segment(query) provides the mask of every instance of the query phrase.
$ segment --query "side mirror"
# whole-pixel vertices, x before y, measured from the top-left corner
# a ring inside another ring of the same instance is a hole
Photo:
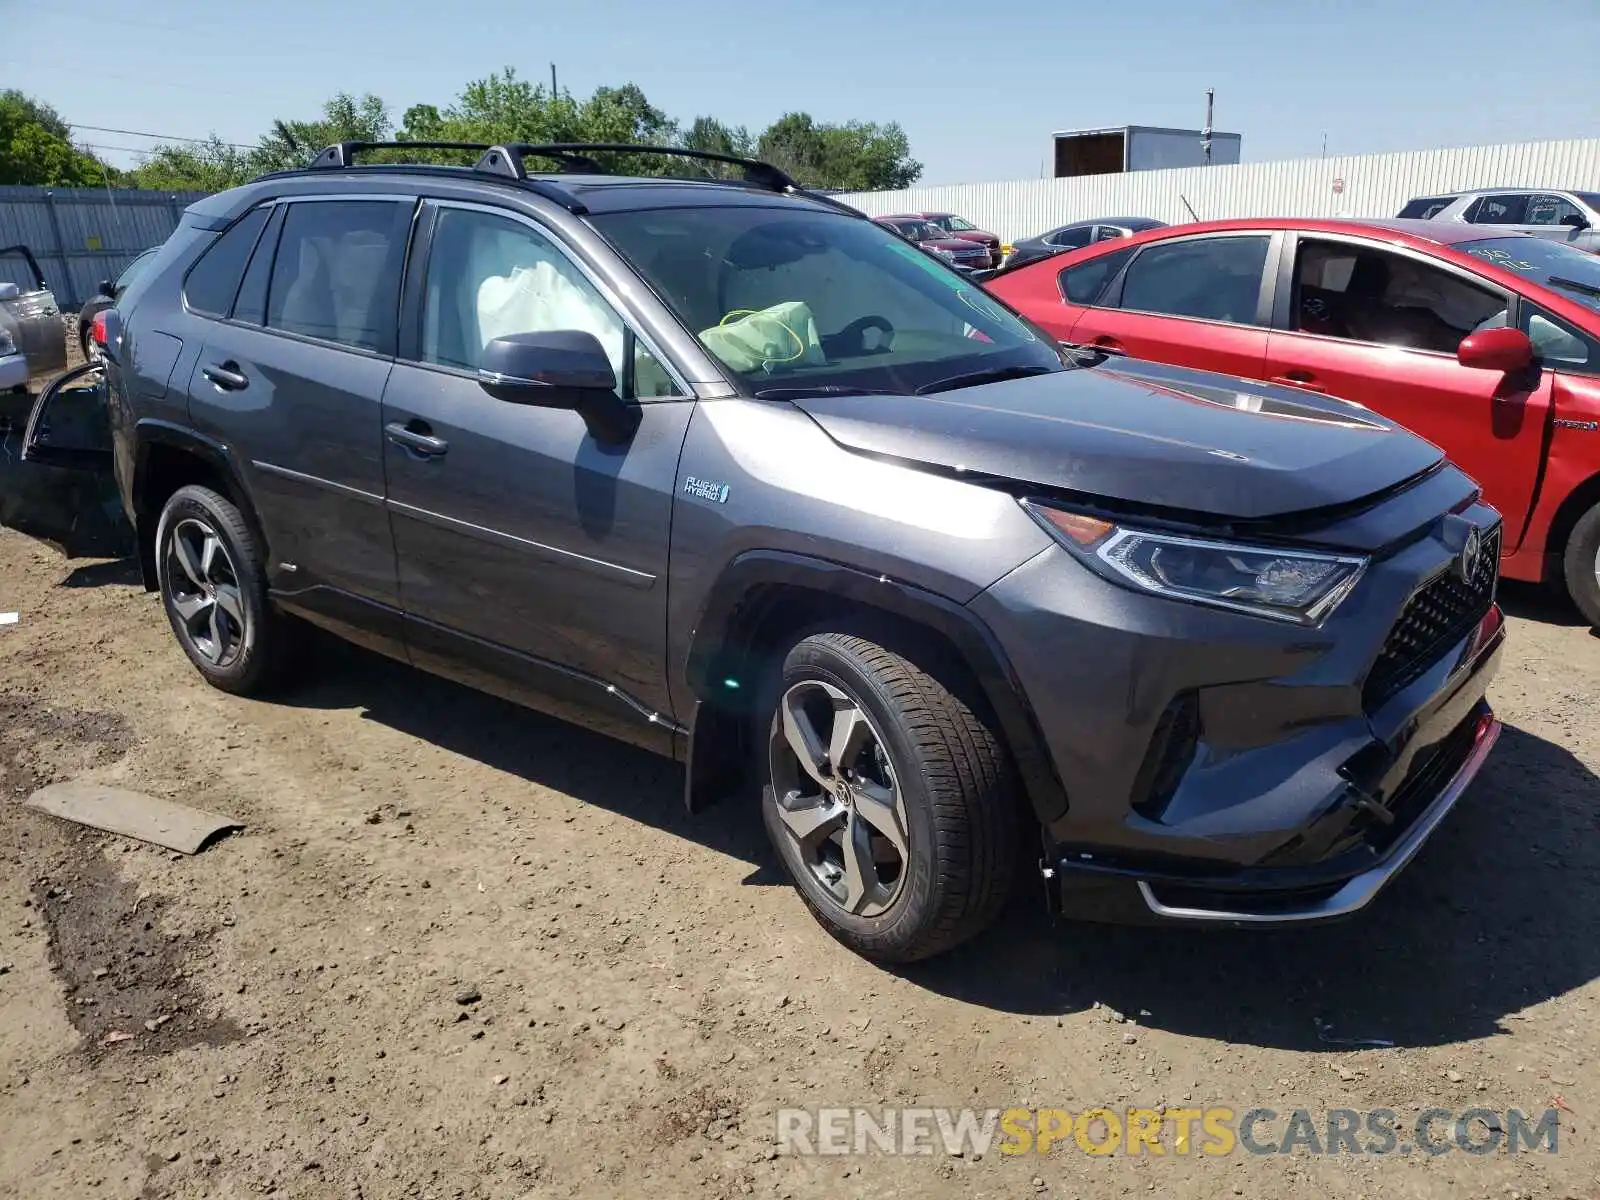
[[[1518,371],[1531,365],[1534,360],[1534,349],[1528,336],[1520,330],[1507,327],[1498,327],[1473,333],[1464,338],[1458,346],[1457,355],[1459,364],[1472,368],[1505,372]]]
[[[480,386],[491,396],[508,402],[539,407],[572,409],[580,413],[597,441],[614,443],[627,441],[638,427],[640,415],[637,405],[625,403],[617,394],[617,378],[604,348],[592,333],[574,330],[512,334],[492,339],[484,349],[478,373]]]
[[[100,294],[110,297],[114,295],[114,282],[107,279],[103,279],[97,284],[97,289]]]
[[[1574,213],[1566,216],[1561,219],[1560,224],[1578,231],[1590,228],[1590,222],[1580,214]]]

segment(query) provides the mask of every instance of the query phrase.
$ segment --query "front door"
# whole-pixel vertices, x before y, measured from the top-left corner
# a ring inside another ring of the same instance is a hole
[[[1456,347],[1469,332],[1505,324],[1512,297],[1480,278],[1418,255],[1351,238],[1300,237],[1283,287],[1276,328],[1269,337],[1266,374],[1363,404],[1434,443],[1483,487],[1485,498],[1506,517],[1504,552],[1514,550],[1537,483],[1551,401],[1551,374],[1537,369],[1511,374],[1464,367],[1456,359]]]
[[[654,713],[670,717],[664,666],[666,574],[674,483],[693,402],[633,333],[585,272],[536,226],[520,216],[441,203],[428,209],[417,252],[427,263],[407,291],[403,349],[385,393],[382,416],[388,501],[400,563],[400,588],[413,660],[487,688],[558,707],[562,696],[596,705],[600,723],[624,737],[655,744]],[[498,335],[559,329],[590,331],[607,347],[625,395],[641,403],[642,422],[626,445],[597,442],[578,412],[521,405],[491,398],[475,376],[484,344]],[[516,685],[526,682],[545,697],[523,696]]]
[[[1272,233],[1196,236],[1142,246],[1109,293],[1101,297],[1096,307],[1086,308],[1069,333],[1071,342],[1121,351],[1134,357],[1251,378],[1260,376],[1266,352],[1268,307],[1262,290],[1273,237]]]

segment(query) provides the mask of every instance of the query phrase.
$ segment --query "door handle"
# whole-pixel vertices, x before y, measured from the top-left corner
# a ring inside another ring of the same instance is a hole
[[[449,449],[447,440],[432,435],[429,425],[419,420],[414,420],[408,424],[390,423],[385,426],[385,432],[390,441],[402,446],[424,457],[435,457],[444,455]]]
[[[209,364],[202,368],[202,375],[221,391],[235,391],[245,389],[249,383],[248,377],[238,371],[238,364],[230,360],[221,364]]]
[[[1290,370],[1281,375],[1270,377],[1268,382],[1278,384],[1291,386],[1306,390],[1322,393],[1326,393],[1326,388],[1316,380],[1315,376],[1312,372],[1303,370]]]
[[[1103,335],[1094,339],[1093,346],[1116,352],[1123,352],[1124,348],[1118,339],[1110,336]]]

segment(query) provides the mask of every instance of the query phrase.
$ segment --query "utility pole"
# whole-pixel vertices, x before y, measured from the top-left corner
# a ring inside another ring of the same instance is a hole
[[[550,65],[551,77],[551,94],[553,99],[558,96],[557,75],[556,64],[552,62]]]
[[[1212,144],[1213,122],[1214,89],[1207,89],[1206,96],[1205,120],[1201,136],[1202,163],[1206,166],[1212,165]]]

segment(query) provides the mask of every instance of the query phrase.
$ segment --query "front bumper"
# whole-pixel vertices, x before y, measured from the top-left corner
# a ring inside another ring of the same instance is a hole
[[[1484,697],[1504,651],[1504,619],[1493,599],[1492,570],[1481,593],[1483,607],[1466,610],[1421,661],[1393,668],[1394,637],[1415,627],[1406,620],[1428,606],[1452,559],[1446,539],[1434,530],[1371,562],[1362,584],[1321,628],[1309,629],[1172,601],[1117,587],[1080,567],[1064,552],[1048,551],[975,599],[971,606],[1000,640],[1026,696],[1067,801],[1059,812],[1041,812],[1044,840],[1041,866],[1064,912],[1100,920],[1258,925],[1343,917],[1364,907],[1413,857],[1477,772],[1500,730]],[[1492,535],[1499,521],[1493,510],[1466,501],[1454,509]]]

